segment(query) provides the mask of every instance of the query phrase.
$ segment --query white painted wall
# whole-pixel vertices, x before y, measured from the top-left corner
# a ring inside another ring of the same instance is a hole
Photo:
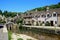
[[[45,21],[45,18],[40,17],[39,19],[38,17],[38,21]]]
[[[59,21],[57,20],[57,16],[55,17],[53,17],[53,13],[51,17],[39,17],[38,20],[39,21],[43,22],[44,21],[45,22],[46,21],[51,22],[49,21],[53,21],[54,26],[57,26],[57,24],[55,24],[55,21]],[[47,16],[47,14],[45,15]],[[49,14],[49,13],[48,12],[48,14]],[[57,14],[56,13],[56,15],[57,15]],[[45,19],[46,19],[47,20],[45,20]]]
[[[56,22],[54,21],[57,21],[57,17],[53,17],[49,18],[45,21],[50,21],[48,22],[53,21],[53,23],[56,27],[58,25],[54,23]]]

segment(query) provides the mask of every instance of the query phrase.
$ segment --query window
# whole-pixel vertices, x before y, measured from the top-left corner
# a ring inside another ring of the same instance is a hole
[[[54,17],[56,17],[56,14],[53,14]]]
[[[57,24],[57,21],[55,21],[55,24]]]
[[[27,22],[30,24],[30,21]]]
[[[51,14],[47,14],[47,17],[51,17],[52,15]]]
[[[32,23],[34,23],[34,20],[32,20]]]
[[[41,22],[44,23],[44,22],[45,21]]]
[[[37,15],[34,17],[38,18],[41,17]]]
[[[38,19],[40,16],[39,14]]]
[[[49,14],[47,14],[47,17],[49,17]]]
[[[32,14],[31,12],[30,15]]]
[[[41,15],[41,17],[46,17],[46,15]]]
[[[41,22],[40,20],[39,22]]]
[[[46,17],[46,15],[43,16]]]
[[[41,15],[41,17],[44,17],[44,15]]]

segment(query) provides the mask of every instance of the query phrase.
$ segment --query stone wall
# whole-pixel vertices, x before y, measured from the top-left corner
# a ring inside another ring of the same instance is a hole
[[[58,27],[60,24],[60,17],[58,17]]]

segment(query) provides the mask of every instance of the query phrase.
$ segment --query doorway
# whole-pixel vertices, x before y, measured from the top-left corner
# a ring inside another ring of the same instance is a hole
[[[53,26],[53,21],[49,21],[51,22],[51,26]]]

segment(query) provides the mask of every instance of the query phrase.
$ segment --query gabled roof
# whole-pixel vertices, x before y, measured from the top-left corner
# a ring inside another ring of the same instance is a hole
[[[43,14],[44,15],[48,13],[53,14],[51,13],[55,12],[59,14],[60,14],[60,8],[56,8],[54,9],[49,9],[49,11],[31,11],[21,15],[23,16],[21,17],[28,17],[32,16],[41,15]],[[31,16],[30,14],[31,12]],[[29,15],[26,15],[27,14]]]

